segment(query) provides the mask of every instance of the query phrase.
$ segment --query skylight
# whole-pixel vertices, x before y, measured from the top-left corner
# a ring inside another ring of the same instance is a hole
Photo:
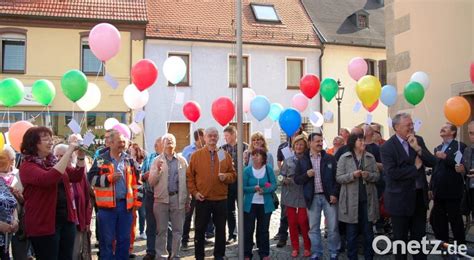
[[[256,20],[260,22],[280,22],[280,18],[279,18],[273,5],[268,5],[251,3],[252,10]]]

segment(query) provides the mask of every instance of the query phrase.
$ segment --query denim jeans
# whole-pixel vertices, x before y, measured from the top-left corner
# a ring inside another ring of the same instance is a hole
[[[259,252],[260,259],[264,257],[269,256],[270,252],[269,233],[269,228],[271,213],[265,213],[264,206],[263,204],[252,204],[250,212],[244,212],[244,255],[246,257],[252,258],[253,238],[254,231],[256,226],[255,222],[257,222],[257,232],[256,237],[258,238],[256,242]]]
[[[308,213],[310,229],[309,233],[309,237],[311,241],[311,250],[314,256],[318,256],[320,259],[323,255],[323,245],[321,237],[321,231],[320,227],[321,221],[321,213],[323,210],[326,221],[327,219],[328,237],[328,242],[329,252],[331,257],[337,257],[340,246],[340,238],[338,228],[337,205],[331,205],[327,200],[324,194],[315,194],[310,209],[309,207]]]
[[[347,229],[346,237],[347,239],[348,259],[353,260],[358,260],[358,241],[357,239],[359,234],[362,233],[363,237],[364,244],[364,254],[365,260],[372,260],[374,256],[374,252],[372,248],[372,243],[374,238],[373,229],[373,225],[368,219],[367,202],[359,203],[358,215],[358,223],[352,224],[346,223],[346,231]]]
[[[101,232],[99,246],[100,244],[100,255],[102,260],[122,259],[126,259],[129,257],[130,237],[132,221],[132,211],[127,210],[126,201],[122,200],[117,202],[115,208],[107,209],[99,209],[98,217],[101,224],[100,225]],[[113,253],[113,241],[116,240],[115,251],[115,256]]]

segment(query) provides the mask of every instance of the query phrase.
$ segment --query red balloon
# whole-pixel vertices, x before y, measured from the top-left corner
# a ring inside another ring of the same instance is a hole
[[[200,118],[201,114],[201,110],[200,106],[197,102],[193,101],[189,101],[185,103],[183,107],[183,113],[185,117],[189,120],[193,122],[195,122]]]
[[[312,74],[307,74],[301,78],[300,83],[300,89],[303,94],[310,99],[317,95],[320,89],[320,80],[316,75]]]
[[[133,84],[141,91],[145,90],[153,85],[157,79],[158,75],[158,70],[155,64],[152,60],[146,59],[142,59],[135,64],[132,68],[131,72],[132,80]]]
[[[370,112],[374,111],[377,107],[379,103],[379,100],[376,101],[376,102],[369,107],[366,107],[364,104],[364,108],[369,112]]]
[[[221,97],[217,99],[212,103],[212,114],[216,121],[223,126],[227,125],[232,119],[234,117],[235,113],[235,108],[234,104],[229,98],[225,97]]]
[[[472,83],[474,84],[474,62],[471,62],[470,69],[470,78]]]

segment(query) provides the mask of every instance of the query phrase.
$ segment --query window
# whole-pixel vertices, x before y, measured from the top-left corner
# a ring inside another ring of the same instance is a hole
[[[25,72],[26,55],[25,40],[25,35],[21,34],[11,33],[6,33],[1,36],[2,46],[1,54],[2,58],[2,73],[15,73],[24,74]]]
[[[175,122],[170,122],[169,125],[168,133],[169,133],[173,134],[176,138],[176,150],[177,152],[181,152],[184,148],[185,147],[190,144],[190,123],[184,123],[186,122],[181,123]]]
[[[375,76],[376,75],[375,66],[375,61],[370,59],[365,59],[366,63],[367,61],[368,68],[367,75],[371,75]]]
[[[368,28],[368,19],[367,15],[359,14],[358,17],[357,22],[357,26],[360,28]]]
[[[229,87],[236,87],[237,83],[237,61],[236,56],[231,55],[233,56],[229,56]],[[248,57],[243,57],[242,62],[243,77],[242,81],[243,87],[248,87]]]
[[[8,114],[8,118],[5,114],[3,115],[0,121],[0,131],[1,133],[5,133],[9,131],[9,126],[15,122],[23,120],[23,112],[9,112]]]
[[[290,89],[299,89],[300,81],[303,75],[303,68],[304,60],[300,59],[287,59],[287,88]]]
[[[250,144],[250,123],[248,122],[243,122],[243,142]],[[231,125],[237,128],[237,122],[230,122],[229,125]]]
[[[89,75],[103,75],[104,73],[104,69],[101,62],[92,52],[88,43],[88,38],[84,36],[81,40],[81,69],[84,74]]]
[[[174,56],[178,57],[182,59],[186,65],[186,74],[185,76],[180,83],[179,82],[176,86],[190,86],[190,79],[189,81],[190,70],[189,61],[190,55],[188,54],[171,53],[167,56],[169,57]],[[168,86],[174,86],[171,82],[168,82]]]
[[[273,23],[277,22],[277,23],[281,22],[281,21],[273,5],[258,4],[252,3],[251,2],[251,6],[255,19],[259,22],[271,22]]]
[[[387,73],[386,60],[380,60],[378,63],[379,79],[380,81],[382,86],[386,85],[387,83]]]

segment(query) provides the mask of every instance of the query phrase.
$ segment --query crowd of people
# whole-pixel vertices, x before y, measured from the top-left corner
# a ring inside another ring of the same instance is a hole
[[[137,143],[131,143],[117,130],[108,130],[105,135],[105,146],[90,157],[81,145],[80,136],[71,135],[66,142],[55,143],[52,131],[43,126],[32,127],[24,135],[20,154],[7,145],[0,153],[0,259],[74,259],[91,259],[91,218],[96,213],[95,233],[98,243],[100,259],[134,259],[133,246],[135,239],[146,239],[146,259],[177,259],[189,247],[191,226],[194,222],[194,253],[197,260],[205,259],[205,245],[210,245],[209,238],[214,237],[213,252],[214,259],[224,259],[226,246],[237,242],[237,210],[244,211],[244,258],[252,259],[255,247],[261,260],[270,259],[270,219],[276,208],[281,207],[280,226],[276,239],[278,248],[286,246],[289,232],[293,257],[303,256],[321,260],[325,249],[333,260],[346,250],[348,259],[358,259],[358,238],[362,237],[364,259],[374,259],[372,243],[376,234],[387,232],[383,227],[390,223],[392,240],[421,241],[425,235],[428,218],[437,239],[450,243],[449,224],[455,241],[459,244],[466,244],[464,216],[468,214],[474,201],[474,170],[473,147],[456,141],[457,127],[447,123],[440,128],[441,144],[430,152],[421,136],[415,135],[411,115],[399,112],[392,120],[394,135],[383,141],[380,125],[373,124],[341,130],[330,149],[324,150],[322,133],[306,133],[301,129],[278,147],[276,164],[263,134],[257,131],[250,136],[250,144],[244,144],[243,163],[243,205],[237,207],[237,133],[235,127],[227,126],[223,133],[225,145],[218,147],[220,133],[215,127],[194,131],[194,142],[180,151],[176,150],[176,137],[169,133],[155,140],[155,152],[147,154]],[[474,121],[468,125],[470,142],[474,145]],[[422,251],[413,259],[427,259]],[[426,167],[432,168],[431,178],[427,178]],[[407,259],[406,255],[396,254],[395,259]],[[275,194],[279,184],[281,188],[280,198]],[[300,235],[303,242],[303,249],[300,253]],[[431,199],[434,207],[428,211]],[[327,243],[323,243],[323,236],[327,236]]]

